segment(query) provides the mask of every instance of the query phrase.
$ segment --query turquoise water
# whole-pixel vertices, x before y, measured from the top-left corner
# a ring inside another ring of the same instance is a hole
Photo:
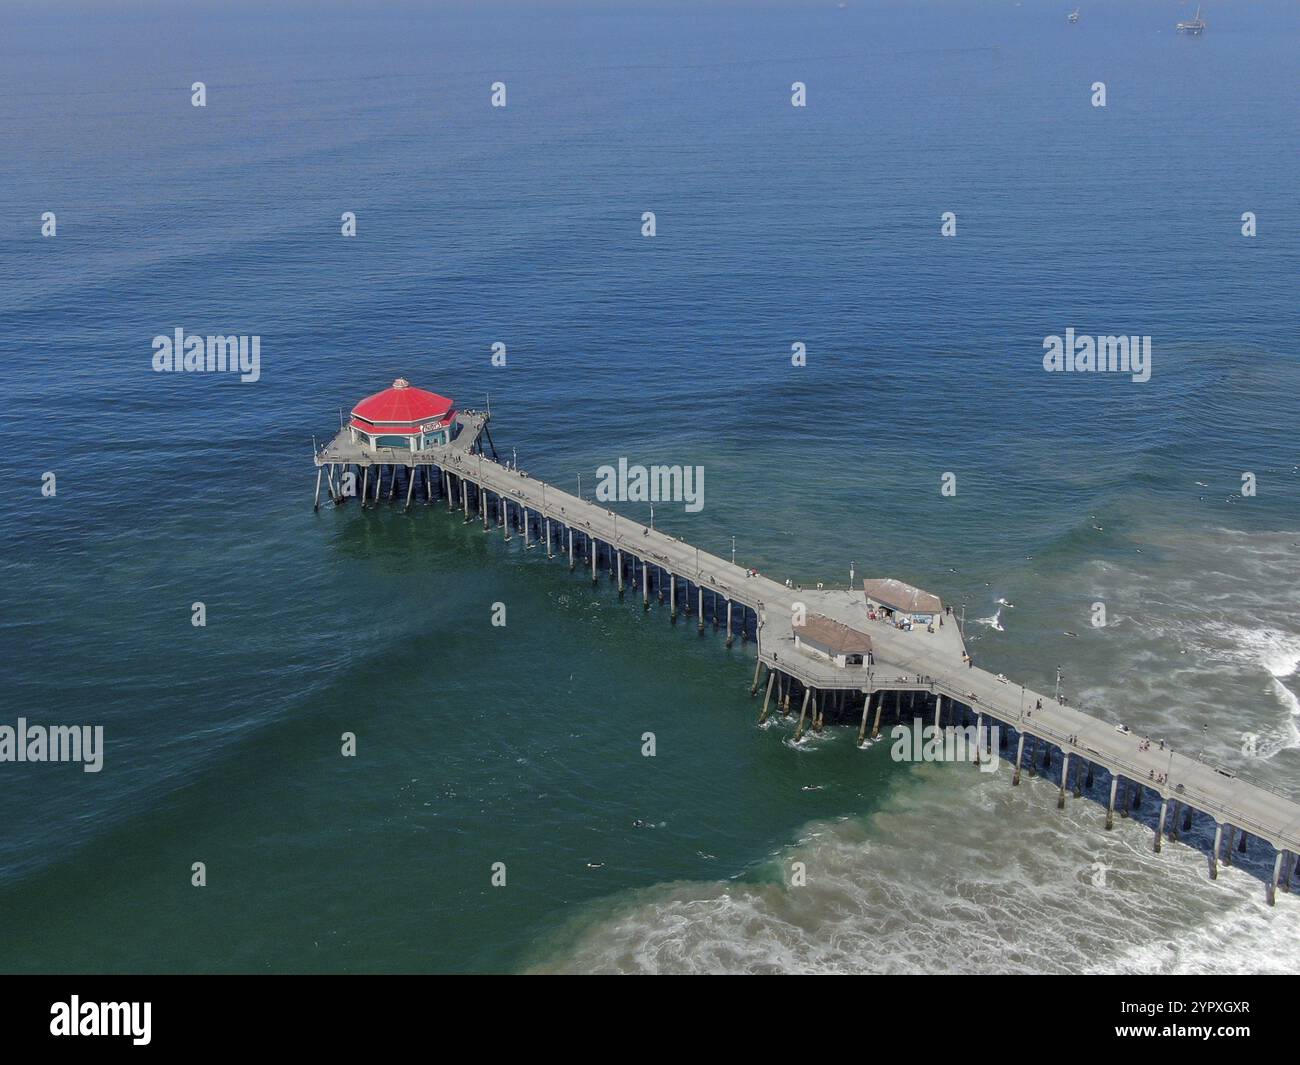
[[[951,3],[377,8],[166,5],[130,16],[65,4],[24,10],[1,46],[1,343],[13,410],[37,429],[15,450],[1,510],[5,715],[105,726],[105,768],[0,764],[1,969],[220,971],[1286,969],[1298,919],[1241,872],[1210,885],[1190,847],[1154,855],[1140,826],[1103,834],[1097,808],[951,767],[902,767],[840,732],[793,749],[783,728],[755,729],[750,650],[668,620],[436,508],[311,511],[311,450],[351,404],[400,375],[475,407],[490,393],[495,437],[533,475],[570,488],[617,458],[704,466],[704,510],[656,509],[656,523],[780,579],[846,581],[849,571],[910,579],[965,607],[973,644],[988,667],[1048,687],[1059,664],[1075,699],[1290,789],[1300,762],[1297,416],[1296,8],[1287,3],[1216,4],[1203,40],[1173,36],[1182,5],[1093,4],[1072,29],[1056,6]],[[262,380],[152,373],[150,339],[176,329],[262,336]],[[1065,331],[1153,335],[1153,380],[1042,373],[1042,338]],[[793,858],[812,870],[805,895],[783,886]],[[492,81],[508,82],[509,107],[487,106]],[[808,109],[789,107],[791,81],[809,84]],[[357,212],[358,238],[339,237],[341,212]],[[1259,237],[1240,236],[1241,211],[1258,213]],[[189,106],[192,81],[208,83],[208,108]],[[38,237],[44,210],[57,211],[58,237]],[[957,238],[937,235],[944,210],[958,214]],[[1088,105],[1093,81],[1108,82],[1106,109]],[[1243,470],[1258,474],[1258,496],[1239,498]],[[357,734],[358,758],[339,757],[342,733]],[[190,887],[192,862],[207,863],[208,887]],[[493,341],[508,345],[507,368],[488,364]],[[790,367],[792,343],[807,344],[809,366]],[[639,236],[645,210],[657,212],[658,236]],[[939,495],[943,472],[958,474],[957,497]],[[1087,625],[1100,598],[1113,624]]]

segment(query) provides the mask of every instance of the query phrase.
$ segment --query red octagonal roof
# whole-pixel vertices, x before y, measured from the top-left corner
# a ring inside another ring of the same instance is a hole
[[[404,379],[398,378],[391,387],[365,398],[354,407],[351,415],[371,423],[391,424],[397,426],[443,419],[452,412],[453,400],[425,390],[413,387]]]

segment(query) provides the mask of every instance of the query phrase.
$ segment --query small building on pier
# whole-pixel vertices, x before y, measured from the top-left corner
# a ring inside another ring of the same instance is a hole
[[[881,579],[865,579],[863,583],[868,609],[884,620],[896,622],[900,625],[932,625],[943,612],[941,600],[935,595],[893,578]]]
[[[352,442],[370,450],[381,447],[420,450],[426,447],[444,445],[450,442],[455,422],[454,400],[413,386],[405,379],[398,377],[391,387],[361,400],[352,410],[349,425]]]
[[[809,614],[803,625],[793,627],[795,647],[815,657],[831,662],[839,668],[861,667],[872,660],[872,645],[870,637],[866,634],[820,614]]]

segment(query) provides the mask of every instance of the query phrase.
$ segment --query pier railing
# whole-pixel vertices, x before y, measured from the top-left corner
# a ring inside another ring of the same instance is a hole
[[[1150,771],[1123,758],[1072,742],[1069,736],[1049,726],[1036,722],[1026,723],[1021,715],[1004,711],[1002,707],[978,700],[972,704],[970,692],[963,692],[938,680],[931,689],[972,707],[976,712],[987,709],[991,716],[1023,732],[1053,742],[1066,753],[1091,754],[1101,764],[1113,773],[1119,773],[1141,785],[1153,788],[1165,799],[1178,798],[1207,813],[1221,813],[1225,821],[1277,844],[1281,843],[1294,852],[1300,844],[1300,836],[1287,830],[1268,826],[1234,808],[1210,798],[1202,791],[1189,791],[1185,784],[1174,784],[1167,776],[1163,783],[1151,781]],[[1205,768],[1270,792],[1288,801],[1295,801],[1284,791],[1243,778],[1198,757],[1192,760]]]

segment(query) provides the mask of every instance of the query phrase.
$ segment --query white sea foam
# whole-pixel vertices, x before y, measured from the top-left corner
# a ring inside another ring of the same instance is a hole
[[[1129,819],[1106,834],[1097,803],[1071,801],[1063,815],[1055,810],[1056,789],[1039,781],[1012,790],[1004,781],[935,770],[913,772],[880,812],[869,819],[810,824],[797,841],[774,855],[760,882],[715,881],[667,884],[602,903],[603,912],[544,960],[540,968],[600,972],[934,972],[1239,971],[1295,968],[1289,946],[1300,927],[1300,899],[1283,895],[1275,912],[1264,906],[1261,881],[1235,868],[1223,868],[1219,881],[1209,881],[1201,852],[1170,842],[1160,856],[1151,853],[1149,828]],[[806,886],[790,884],[793,862],[804,863]],[[1283,917],[1276,942],[1267,943],[1269,922]],[[960,803],[963,817],[951,818],[952,803]]]

